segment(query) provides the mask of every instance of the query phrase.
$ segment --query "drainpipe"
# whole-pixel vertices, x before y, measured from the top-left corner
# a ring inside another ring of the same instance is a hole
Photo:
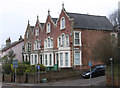
[[[71,34],[72,38],[71,36],[72,46],[72,58],[73,62],[72,60],[73,64],[72,62],[73,67],[72,65],[73,69],[75,69],[74,62],[74,36],[73,29],[74,23],[74,19],[72,17],[71,22],[71,30],[72,36]]]

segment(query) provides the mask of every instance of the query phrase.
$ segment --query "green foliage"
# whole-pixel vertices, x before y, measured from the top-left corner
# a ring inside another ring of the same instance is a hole
[[[24,64],[30,65],[30,61],[23,61],[23,65]]]
[[[36,70],[35,65],[31,65],[20,63],[18,63],[17,74],[19,75],[23,75],[25,73],[35,73],[35,68]],[[46,69],[46,67],[42,64],[40,64],[40,71],[45,71]],[[14,73],[15,73],[15,67],[14,69],[12,64],[11,67],[11,68]]]
[[[99,40],[98,41],[95,47],[93,48],[92,53],[92,57],[91,58],[95,61],[100,61],[106,64],[107,65],[111,64],[110,63],[110,62],[109,58],[113,58],[114,62],[117,57],[117,43],[113,43],[112,40],[116,41],[118,41],[110,37],[112,36],[108,35],[105,36]]]
[[[12,72],[11,65],[11,64],[6,63],[2,65],[2,68],[5,74],[10,74]]]
[[[4,61],[2,62],[12,64],[13,59],[15,58],[16,54],[15,55],[13,50],[10,50],[7,55],[6,55],[1,58],[0,57],[0,61]],[[9,58],[9,59],[8,60],[8,58]]]
[[[46,66],[45,66],[42,64],[38,64],[36,65],[40,65],[40,71],[45,71],[46,70]],[[32,65],[32,67],[35,67],[35,65]]]
[[[4,61],[2,62],[6,63],[8,62],[8,58],[6,54],[5,57],[4,55],[1,59],[0,57],[0,61]]]

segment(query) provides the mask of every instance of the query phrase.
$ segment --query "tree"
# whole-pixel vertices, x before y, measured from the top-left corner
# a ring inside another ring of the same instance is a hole
[[[13,59],[16,57],[16,53],[15,55],[13,50],[10,50],[7,55],[6,55],[1,58],[0,57],[0,61],[5,62],[3,63],[8,63],[12,64]]]
[[[118,29],[118,23],[119,25],[118,16],[118,9],[115,10],[111,13],[110,13],[108,18],[113,25],[116,30]]]
[[[0,58],[0,63],[2,60],[5,64],[6,63],[8,62],[8,58],[6,54],[5,56],[4,56]]]
[[[115,62],[115,59],[117,59],[117,50],[118,52],[117,47],[117,38],[109,35],[105,35],[104,37],[99,40],[98,41],[94,48],[93,47],[92,54],[92,59],[95,61],[99,61],[105,63],[107,65],[111,64],[110,63],[110,62],[109,58],[113,58]]]
[[[8,53],[9,63],[13,64],[12,63],[13,59],[16,57],[16,53],[15,55],[13,50],[10,50]]]

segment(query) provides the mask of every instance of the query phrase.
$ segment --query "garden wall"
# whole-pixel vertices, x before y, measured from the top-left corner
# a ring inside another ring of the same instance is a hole
[[[81,77],[82,72],[86,70],[80,70],[66,69],[62,69],[59,71],[49,71],[41,72],[40,75],[40,80],[42,83],[42,79],[45,78],[47,79],[47,82],[54,81],[62,79],[70,78],[75,77]],[[38,78],[38,74],[36,77],[35,74],[36,73],[29,73],[26,75],[27,74],[21,75],[17,75],[17,82],[20,83],[37,83]],[[13,75],[13,80],[11,81],[12,77],[11,79],[11,75],[4,75],[4,80],[2,81],[6,82],[14,82],[14,77]]]

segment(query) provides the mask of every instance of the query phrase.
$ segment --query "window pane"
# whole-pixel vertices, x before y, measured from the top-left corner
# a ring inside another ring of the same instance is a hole
[[[50,47],[50,38],[48,38],[48,47]]]
[[[31,62],[33,65],[33,55],[31,55],[32,60]]]
[[[60,66],[63,66],[63,53],[60,53]]]
[[[37,55],[35,55],[35,64],[37,64]]]
[[[75,44],[78,44],[79,46],[79,39],[75,39]]]
[[[48,23],[47,26],[47,31],[49,34],[50,30],[50,23]]]
[[[46,61],[45,65],[47,65],[47,55],[45,55],[45,63]]]
[[[65,20],[66,19],[62,18],[62,28],[65,28]]]
[[[75,33],[75,40],[76,38],[79,39],[79,33]]]
[[[75,52],[75,63],[76,65],[80,64],[80,52]]]
[[[51,47],[53,47],[53,39],[51,39]]]
[[[61,38],[59,36],[59,46],[61,46]]]
[[[65,35],[63,33],[62,38],[62,45],[65,46]]]
[[[66,36],[66,45],[69,46],[69,36]]]
[[[65,63],[67,67],[68,65],[68,53],[65,53]]]
[[[50,53],[50,65],[52,65],[52,55]]]

